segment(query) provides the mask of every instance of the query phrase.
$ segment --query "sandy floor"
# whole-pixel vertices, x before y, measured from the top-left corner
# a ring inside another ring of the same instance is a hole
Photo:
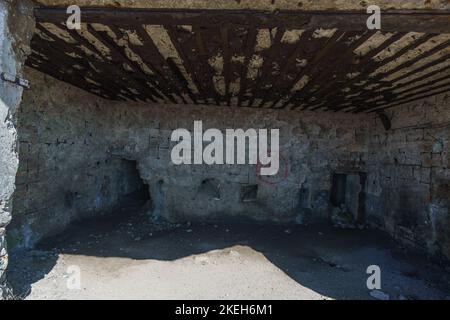
[[[419,256],[407,254],[400,249],[390,249],[395,245],[379,233],[365,230],[338,230],[327,227],[299,227],[291,228],[263,225],[183,225],[175,230],[155,234],[143,233],[142,228],[135,229],[135,222],[117,217],[81,222],[57,238],[42,245],[39,250],[12,253],[9,278],[18,296],[27,299],[365,299],[372,298],[366,286],[366,268],[370,265],[378,265],[381,269],[382,291],[394,299],[440,299],[449,298],[450,274]],[[69,289],[67,284],[73,284],[70,266],[77,266],[80,270],[80,289]]]

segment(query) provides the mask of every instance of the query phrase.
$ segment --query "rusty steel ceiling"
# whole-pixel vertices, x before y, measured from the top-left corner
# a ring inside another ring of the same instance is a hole
[[[107,99],[193,104],[205,104],[263,108],[360,112],[370,112],[394,106],[450,91],[450,13],[445,11],[433,12],[389,12],[383,15],[381,32],[366,29],[367,14],[359,12],[273,12],[225,10],[182,10],[82,8],[82,30],[68,30],[63,23],[67,16],[64,8],[35,8],[36,31],[32,41],[32,51],[26,65]]]

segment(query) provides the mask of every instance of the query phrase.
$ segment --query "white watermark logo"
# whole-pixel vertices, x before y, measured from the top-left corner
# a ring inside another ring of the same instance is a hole
[[[225,135],[218,129],[211,128],[203,132],[203,126],[202,121],[194,121],[194,128],[193,137],[187,129],[180,128],[173,131],[170,140],[178,142],[171,151],[171,160],[175,165],[188,164],[248,164],[261,164],[260,174],[266,176],[278,174],[279,169],[279,129],[270,129],[270,149],[268,143],[268,129],[249,129],[245,131],[242,129],[225,129]],[[204,142],[209,143],[204,147]]]
[[[370,291],[375,289],[380,290],[381,288],[381,270],[379,266],[377,265],[371,265],[367,267],[366,273],[370,275],[367,280],[366,283],[367,287]]]
[[[375,5],[371,5],[367,7],[367,14],[371,14],[367,20],[366,24],[368,29],[371,30],[380,30],[381,28],[381,10],[379,6]]]
[[[80,290],[81,288],[81,270],[79,266],[77,265],[69,265],[67,269],[66,274],[68,275],[66,284],[68,289],[71,290]]]
[[[79,6],[75,5],[72,5],[67,8],[66,12],[67,14],[71,14],[68,18],[66,22],[66,24],[67,28],[72,30],[75,29],[80,30],[81,28],[81,11]]]

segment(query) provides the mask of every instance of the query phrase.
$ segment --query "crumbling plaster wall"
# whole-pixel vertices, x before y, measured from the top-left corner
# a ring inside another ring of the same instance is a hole
[[[434,254],[450,258],[450,155],[448,151],[450,142],[450,98],[448,94],[442,94],[437,96],[391,109],[386,112],[392,123],[392,128],[386,131],[378,117],[374,116],[370,129],[369,153],[367,166],[368,178],[367,211],[368,219],[375,225],[387,231],[393,236],[408,245],[423,249]]]
[[[246,218],[256,220],[304,223],[327,220],[330,211],[329,196],[332,172],[336,170],[364,170],[367,152],[367,127],[370,116],[364,115],[349,116],[342,113],[321,113],[207,106],[159,105],[107,101],[33,70],[27,68],[27,76],[33,88],[25,93],[19,120],[20,157],[14,217],[10,234],[18,242],[30,246],[42,237],[59,230],[81,215],[83,210],[94,214],[96,198],[103,185],[114,184],[122,169],[108,165],[114,159],[123,158],[137,161],[140,174],[149,187],[153,202],[154,214],[161,214],[170,219],[191,220]],[[175,142],[170,141],[172,131],[178,128],[192,129],[195,120],[203,120],[203,129],[212,128],[225,129],[280,128],[280,142],[282,157],[279,174],[275,177],[258,177],[255,165],[173,165],[170,154]],[[202,182],[213,179],[220,184],[220,200],[201,190]],[[241,201],[241,186],[258,185],[257,200],[246,202]],[[64,205],[67,193],[77,195],[71,208]],[[111,177],[104,183],[103,179],[105,175]]]
[[[112,141],[119,139],[126,139],[129,132],[124,133],[117,130],[116,122],[120,122],[122,116],[126,117],[126,110],[116,108],[104,100],[29,68],[25,68],[25,75],[33,87],[24,93],[18,117],[19,163],[16,180],[16,189],[13,199],[14,208],[12,221],[8,228],[8,239],[11,248],[31,247],[43,237],[58,234],[73,221],[111,211],[128,195],[139,190],[141,181],[136,173],[136,164],[114,156],[108,153]]]
[[[180,106],[168,106],[143,109],[142,119],[149,119],[138,125],[141,136],[135,136],[136,153],[140,154],[140,171],[152,189],[162,190],[162,213],[174,219],[214,219],[249,218],[254,220],[305,223],[324,220],[328,218],[332,171],[339,170],[362,170],[366,159],[366,144],[365,115],[348,117],[344,114],[296,112],[243,108]],[[208,128],[217,128],[221,130],[242,128],[243,130],[264,128],[280,130],[280,145],[281,161],[279,173],[276,177],[261,177],[257,174],[255,166],[247,165],[175,165],[171,163],[170,152],[175,143],[170,141],[170,135],[174,129],[185,128],[192,132],[194,120],[202,120],[204,131]],[[220,185],[220,201],[201,193],[201,184],[209,179],[217,179]],[[241,201],[241,186],[258,185],[257,200],[248,202]]]
[[[31,69],[26,69],[26,77],[31,81],[32,89],[26,92],[19,117],[20,158],[12,235],[19,230],[26,245],[32,245],[41,238],[62,229],[75,219],[100,212],[99,208],[108,208],[108,201],[97,207],[96,198],[122,178],[123,167],[114,163],[115,159],[136,160],[141,177],[148,183],[153,202],[154,214],[161,214],[174,220],[237,219],[306,223],[326,220],[330,213],[331,173],[358,171],[367,172],[366,217],[369,222],[399,239],[436,254],[449,257],[449,176],[447,147],[449,138],[449,98],[443,95],[389,110],[388,115],[392,122],[392,128],[386,131],[375,114],[360,114],[330,113],[205,106],[157,105],[128,102],[112,102],[97,97]],[[173,165],[169,155],[175,143],[170,141],[172,130],[179,128],[192,129],[195,120],[203,120],[203,129],[250,128],[280,128],[281,159],[280,174],[272,178],[258,177],[255,166],[243,165]],[[258,185],[257,200],[248,202],[241,202],[241,186]],[[211,179],[219,184],[219,199],[202,189],[202,183]],[[102,196],[114,203],[118,198],[107,193]]]
[[[8,257],[5,236],[5,228],[11,220],[12,203],[11,199],[15,186],[15,176],[18,164],[16,125],[16,112],[21,100],[23,90],[20,86],[0,80],[0,299],[5,298],[10,294],[6,284],[5,273],[8,262]],[[4,72],[14,76],[21,76],[23,63],[26,56],[30,50],[28,46],[31,38],[34,23],[31,11],[32,5],[27,1],[0,1],[0,72]]]
[[[329,201],[332,173],[337,170],[364,170],[366,158],[366,135],[367,115],[359,115],[351,118],[344,114],[300,112],[247,108],[180,106],[167,106],[163,108],[146,109],[141,119],[149,119],[140,124],[142,136],[135,140],[136,147],[141,156],[140,171],[152,190],[160,190],[160,199],[153,199],[162,213],[171,218],[184,220],[195,219],[248,219],[264,221],[308,223],[326,220],[329,215],[330,207]],[[274,177],[258,176],[255,165],[175,165],[171,162],[170,153],[174,143],[169,140],[173,129],[185,128],[192,132],[195,120],[203,120],[203,131],[209,128],[228,129],[258,129],[263,128],[280,130],[280,172]],[[202,193],[202,183],[215,178],[220,185],[220,201]],[[258,185],[256,201],[241,201],[242,186]]]

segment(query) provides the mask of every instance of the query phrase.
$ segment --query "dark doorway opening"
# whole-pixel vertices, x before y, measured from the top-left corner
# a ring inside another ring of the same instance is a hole
[[[333,174],[332,182],[331,197],[331,201],[332,205],[336,207],[340,207],[341,205],[345,204],[345,200],[346,186],[347,176],[348,175],[344,174],[334,173],[336,174]]]
[[[348,215],[348,219],[359,224],[363,224],[365,221],[364,213],[365,209],[365,196],[366,174],[362,172],[335,172],[332,177],[332,184],[330,198],[330,202],[334,209],[338,208],[343,211]],[[332,211],[336,213],[336,210]]]
[[[122,199],[119,199],[119,204],[124,201],[134,201],[141,206],[145,205],[151,206],[151,197],[149,191],[149,187],[145,181],[141,177],[138,169],[138,165],[136,161],[131,160],[119,159],[122,163],[120,169],[120,173],[121,177],[120,181],[118,194],[122,195]]]

